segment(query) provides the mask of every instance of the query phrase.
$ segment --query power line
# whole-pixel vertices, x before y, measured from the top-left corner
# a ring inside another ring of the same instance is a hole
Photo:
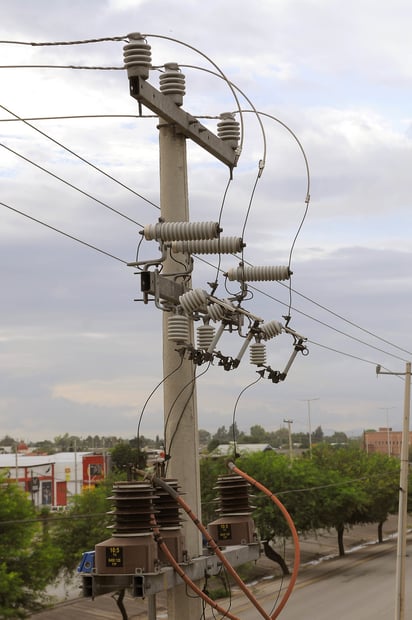
[[[108,178],[122,187],[126,189],[138,197],[147,202],[156,208],[160,207],[151,201],[125,184],[120,181],[77,153],[32,124],[1,104],[0,107],[2,109],[35,131],[61,148]]]
[[[113,259],[127,265],[127,261],[125,261],[116,256],[105,251],[99,248],[65,232],[21,211],[5,203],[1,202],[0,201],[0,205],[18,214],[58,233],[74,241],[92,249]]]
[[[18,157],[29,163],[42,171],[75,190],[111,211],[142,228],[143,228],[143,225],[117,210],[106,203],[95,197],[89,193],[66,180],[47,169],[39,164],[19,153],[10,147],[6,146],[4,143],[0,143],[0,147],[1,146]]]

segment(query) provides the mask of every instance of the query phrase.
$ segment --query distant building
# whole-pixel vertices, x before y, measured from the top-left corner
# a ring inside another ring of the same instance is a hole
[[[36,456],[19,454],[0,454],[0,472],[10,482],[17,482],[31,497],[33,503],[36,507],[47,506],[54,510],[64,509],[71,496],[78,495],[85,489],[92,488],[106,477],[107,469],[107,455],[88,452],[65,452],[51,455]]]
[[[389,427],[382,427],[377,431],[369,430],[364,432],[364,449],[369,453],[379,452],[393,456],[400,457],[401,453],[402,437],[402,431],[394,431]],[[409,446],[412,446],[412,432],[409,432]]]

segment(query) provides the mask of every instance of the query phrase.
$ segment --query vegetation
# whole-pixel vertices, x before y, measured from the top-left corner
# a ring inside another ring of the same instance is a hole
[[[49,535],[48,528],[43,526],[26,494],[17,485],[7,482],[4,478],[0,478],[0,618],[25,618],[28,612],[33,612],[41,608],[46,600],[44,590],[49,583],[53,582],[56,577],[62,557],[60,550],[54,546]]]

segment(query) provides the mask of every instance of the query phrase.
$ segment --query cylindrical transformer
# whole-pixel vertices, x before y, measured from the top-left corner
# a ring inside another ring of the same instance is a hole
[[[217,511],[220,517],[208,525],[208,531],[212,537],[219,546],[224,546],[250,544],[256,541],[257,536],[254,522],[251,516],[254,506],[250,506],[250,485],[242,477],[235,474],[219,476],[217,484],[219,495],[216,500],[220,506]]]

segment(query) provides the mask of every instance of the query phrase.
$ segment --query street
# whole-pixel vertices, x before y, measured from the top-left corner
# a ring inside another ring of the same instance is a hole
[[[310,567],[305,567],[298,579],[297,584],[286,606],[279,616],[284,620],[295,620],[303,618],[307,620],[354,620],[391,620],[394,616],[396,540],[379,545],[367,546],[341,558],[332,559]],[[277,598],[280,580],[261,582],[253,591],[263,608],[269,613],[273,612],[273,606]],[[257,620],[257,613],[246,600],[237,593],[232,598],[230,611],[243,620]],[[406,586],[405,618],[409,618],[412,610],[412,589]],[[406,584],[410,581],[412,573],[412,560],[407,556],[406,565]],[[285,590],[287,583],[283,583],[281,597]],[[207,620],[217,617],[208,613]],[[229,601],[224,601],[223,606],[227,605]]]

